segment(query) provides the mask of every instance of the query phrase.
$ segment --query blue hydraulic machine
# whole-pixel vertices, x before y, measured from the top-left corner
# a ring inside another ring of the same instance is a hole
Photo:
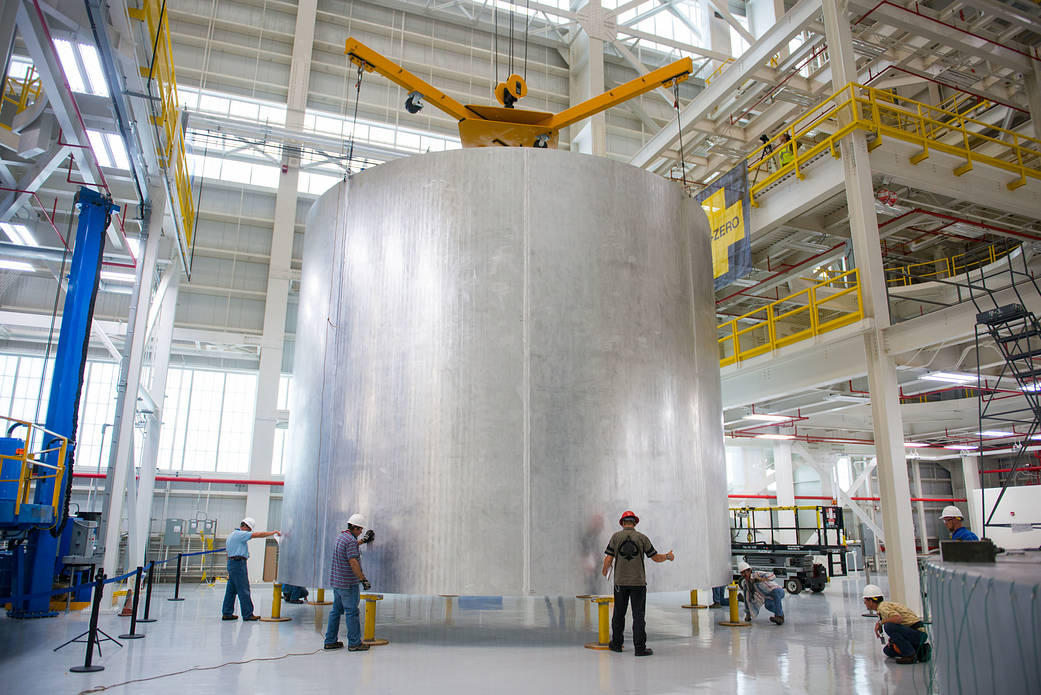
[[[61,553],[69,553],[69,508],[80,397],[106,233],[113,212],[118,210],[110,198],[83,186],[77,194],[79,217],[52,377],[45,425],[41,428],[31,423],[14,421],[5,438],[0,438],[0,536],[8,541],[5,578],[12,596],[44,594],[52,590],[55,578],[66,569]],[[42,595],[14,602],[8,615],[19,619],[56,615],[50,609],[50,596]]]

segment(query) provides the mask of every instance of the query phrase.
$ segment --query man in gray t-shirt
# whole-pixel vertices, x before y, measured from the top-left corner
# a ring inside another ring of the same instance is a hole
[[[645,556],[656,562],[673,561],[675,556],[671,550],[664,554],[657,553],[648,537],[634,529],[640,519],[631,511],[625,511],[619,521],[622,529],[612,536],[605,551],[602,574],[606,577],[614,563],[614,606],[610,650],[617,652],[622,652],[624,626],[627,607],[631,600],[633,617],[633,638],[636,656],[650,656],[654,651],[646,647],[645,611],[646,601],[646,576],[644,564]]]

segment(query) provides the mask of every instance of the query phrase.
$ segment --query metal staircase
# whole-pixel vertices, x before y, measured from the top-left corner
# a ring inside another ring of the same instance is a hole
[[[1005,360],[997,381],[1015,379],[1019,393],[1010,395],[1009,389],[984,388],[982,379],[978,388],[980,448],[982,454],[984,431],[1011,431],[1022,438],[1013,446],[1014,452],[1011,474],[1005,479],[1000,492],[988,511],[987,499],[983,499],[984,536],[988,526],[1005,526],[991,521],[1008,485],[1019,477],[1021,467],[1027,464],[1027,452],[1041,429],[1041,320],[1027,308],[1019,287],[1029,285],[1041,296],[1041,289],[1027,266],[1025,254],[1020,254],[1024,269],[1018,270],[1008,257],[1008,271],[989,278],[991,288],[981,268],[977,280],[969,272],[967,287],[976,310],[975,344],[977,356],[977,377],[980,377],[979,359],[981,340],[990,337]],[[998,289],[1007,292],[1011,288],[1018,302],[1001,303],[993,286],[997,279],[1009,281]]]

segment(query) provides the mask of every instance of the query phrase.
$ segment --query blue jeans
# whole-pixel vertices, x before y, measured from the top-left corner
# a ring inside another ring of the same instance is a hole
[[[726,586],[712,587],[712,599],[713,603],[728,604],[728,598],[726,594]]]
[[[245,558],[236,557],[227,559],[228,578],[222,610],[223,616],[230,616],[234,614],[235,598],[238,597],[243,618],[253,616],[254,609],[250,593],[250,586],[247,571],[247,562]]]
[[[782,588],[778,588],[771,591],[770,595],[766,596],[763,604],[766,609],[773,613],[778,617],[784,617],[783,608],[783,599],[785,595],[785,590]]]
[[[883,630],[898,650],[899,654],[891,654],[887,653],[888,656],[915,656],[918,648],[926,638],[925,633],[905,625],[896,623],[884,623]]]
[[[334,598],[332,609],[329,614],[325,639],[325,644],[334,644],[337,640],[340,622],[340,614],[345,612],[348,646],[355,646],[361,643],[360,612],[359,613],[360,584],[353,584],[346,588],[333,588]]]

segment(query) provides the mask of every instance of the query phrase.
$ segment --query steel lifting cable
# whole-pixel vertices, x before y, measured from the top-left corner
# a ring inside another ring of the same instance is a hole
[[[353,160],[353,155],[356,138],[356,131],[358,112],[360,101],[360,90],[364,72],[364,63],[358,64],[358,74],[356,84],[356,95],[354,111],[352,121],[350,144],[344,180],[351,175],[351,167]],[[349,103],[349,98],[345,103],[345,108]]]
[[[508,76],[514,74],[514,12],[512,0],[511,1],[511,6],[509,16],[509,67]]]
[[[679,101],[679,83],[678,80],[673,83],[674,95],[674,105],[677,115],[677,120],[679,139],[679,151],[681,167],[681,176],[685,192],[687,188],[686,171],[683,150],[682,130],[681,115]]]
[[[529,28],[531,20],[530,9],[530,0],[526,0],[525,5],[525,20],[524,43],[524,60],[523,77],[526,83],[527,79],[528,55]]]
[[[493,56],[494,64],[492,85],[498,84],[499,80],[498,76],[499,58],[498,31],[498,0],[493,0],[493,22],[494,26],[493,43]]]

